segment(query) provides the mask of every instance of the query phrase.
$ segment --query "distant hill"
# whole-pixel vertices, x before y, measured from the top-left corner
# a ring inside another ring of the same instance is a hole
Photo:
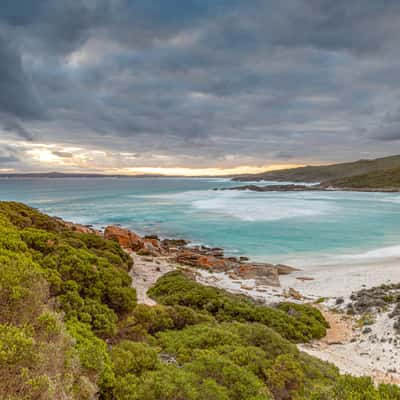
[[[0,178],[10,178],[8,179],[17,178],[54,178],[58,179],[63,178],[137,178],[166,177],[165,175],[157,174],[128,175],[109,175],[105,174],[85,173],[70,173],[48,172],[42,173],[0,173]]]
[[[400,167],[398,168],[381,170],[369,172],[365,174],[334,180],[325,183],[325,185],[329,185],[335,187],[344,188],[361,189],[359,188],[368,189],[385,189],[400,188]]]
[[[297,168],[273,171],[256,174],[241,175],[233,178],[236,181],[258,181],[262,180],[279,181],[304,182],[321,182],[334,181],[338,183],[341,179],[358,176],[385,170],[393,170],[400,167],[400,155],[370,160],[361,160],[353,162],[344,163],[320,166],[309,166]],[[371,178],[371,182],[379,183],[377,178]],[[368,181],[364,176],[363,181]],[[386,178],[390,180],[391,177]]]

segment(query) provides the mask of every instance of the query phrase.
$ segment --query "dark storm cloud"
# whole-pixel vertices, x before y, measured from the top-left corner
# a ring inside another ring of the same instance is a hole
[[[44,114],[43,110],[37,97],[34,90],[33,84],[22,67],[21,56],[10,38],[3,37],[0,33],[0,112],[6,113],[21,119],[34,119],[41,118]]]
[[[4,0],[1,7],[0,18],[9,29],[11,29],[14,35],[20,35],[24,45],[34,42],[45,52],[49,54],[67,53],[82,45],[89,36],[90,30],[104,22],[104,20],[109,12],[108,1],[86,1],[38,0],[34,1],[18,0]]]
[[[18,122],[18,118],[14,116],[5,114],[0,112],[0,122],[1,120],[0,126],[4,131],[14,133],[18,138],[23,139],[29,141],[33,141],[34,137],[32,133],[30,132],[23,126]]]
[[[399,138],[398,121],[392,121],[399,100],[400,88],[397,77],[400,64],[400,50],[397,39],[400,22],[400,1],[355,0],[351,2],[343,0],[216,0],[80,0],[72,1],[50,0],[3,0],[0,14],[0,127],[21,139],[122,151],[163,153],[182,164],[194,162],[208,164],[228,163],[228,158],[236,162],[298,160],[316,161],[357,158],[365,152],[374,156],[396,151],[390,142]],[[72,153],[61,150],[52,151],[57,157],[72,159]]]

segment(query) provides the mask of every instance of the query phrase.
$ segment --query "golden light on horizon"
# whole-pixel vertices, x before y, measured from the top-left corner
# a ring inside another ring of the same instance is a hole
[[[268,164],[256,164],[258,160],[254,160],[255,165],[251,165],[251,160],[242,160],[231,157],[226,159],[230,166],[197,167],[198,159],[180,161],[179,158],[166,154],[150,154],[143,163],[145,165],[140,165],[141,158],[136,156],[136,152],[115,152],[99,149],[94,149],[49,143],[38,143],[18,142],[18,146],[26,154],[26,160],[31,162],[33,172],[47,170],[61,172],[90,173],[132,175],[147,175],[184,176],[228,176],[246,174],[253,174],[282,169],[294,168],[304,166],[302,163]],[[174,159],[178,165],[173,165]],[[235,161],[239,165],[233,166]],[[41,167],[38,171],[37,166]]]
[[[53,152],[47,148],[35,148],[26,152],[35,160],[41,162],[53,164],[58,164],[62,165],[61,161],[60,163],[60,158],[53,154]]]
[[[304,165],[298,164],[271,164],[273,165],[255,166],[240,166],[228,168],[217,167],[209,168],[172,167],[133,167],[118,169],[114,169],[107,171],[108,173],[119,174],[139,175],[142,174],[175,176],[173,175],[186,176],[224,176],[259,173],[268,171],[299,167]]]

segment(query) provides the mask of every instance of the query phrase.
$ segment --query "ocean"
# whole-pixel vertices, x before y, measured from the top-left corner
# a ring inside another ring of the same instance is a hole
[[[61,179],[0,179],[0,199],[19,201],[35,207],[48,214],[100,228],[110,224],[119,224],[142,234],[156,234],[160,236],[190,239],[192,243],[224,248],[227,254],[238,256],[247,256],[259,261],[289,263],[300,266],[310,263],[331,263],[333,259],[359,260],[389,256],[400,258],[400,193],[322,192],[276,192],[216,191],[212,189],[234,186],[238,184],[227,179],[197,178],[65,178]]]

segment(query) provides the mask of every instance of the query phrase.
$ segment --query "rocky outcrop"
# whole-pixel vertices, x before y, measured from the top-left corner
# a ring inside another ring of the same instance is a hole
[[[277,268],[278,274],[279,275],[288,275],[294,272],[299,271],[299,269],[286,265],[282,264],[278,264],[274,266]]]
[[[288,184],[285,185],[269,185],[265,186],[249,185],[238,186],[227,188],[213,189],[216,190],[233,190],[246,191],[244,190],[259,192],[282,192],[305,191],[320,191],[326,188],[319,185],[306,185]]]
[[[362,289],[356,292],[353,292],[350,297],[351,302],[347,306],[348,312],[357,314],[374,313],[382,311],[390,306],[399,304],[400,296],[400,284],[392,284],[390,285],[384,285],[367,289]]]
[[[263,263],[251,263],[247,257],[225,257],[223,249],[218,247],[196,246],[188,246],[189,242],[181,239],[172,240],[168,239],[161,240],[155,235],[142,237],[127,229],[117,226],[108,226],[104,232],[104,238],[117,241],[124,248],[133,251],[139,256],[152,257],[164,256],[181,265],[204,269],[210,272],[225,272],[239,281],[254,280],[254,285],[271,286],[280,286],[279,279],[279,275],[285,275],[297,270],[296,268],[281,264],[276,265]]]
[[[63,224],[69,229],[72,231],[80,233],[91,234],[101,235],[101,231],[95,229],[90,225],[84,225],[67,221],[65,221],[60,218],[54,218]]]
[[[210,272],[229,272],[229,278],[236,280],[254,280],[255,285],[273,286],[280,287],[279,278],[279,273],[280,269],[276,265],[263,263],[257,263],[245,262],[234,257],[226,257],[214,255],[215,249],[201,250],[202,249],[188,250],[188,249],[178,253],[176,260],[177,263],[207,270]],[[285,266],[287,268],[280,271],[288,272],[291,267]],[[219,249],[216,254],[220,254]]]
[[[266,192],[293,192],[316,191],[344,191],[367,192],[380,192],[389,193],[400,192],[400,187],[355,187],[340,185],[336,185],[330,182],[325,182],[325,183],[309,185],[291,184],[268,185],[264,186],[252,185],[247,185],[224,188],[214,188],[214,190],[234,190],[243,191]]]
[[[242,279],[247,280],[254,279],[256,285],[273,286],[280,286],[279,281],[278,270],[275,266],[271,264],[257,263],[245,263],[240,265],[237,269],[237,275]]]
[[[104,238],[110,240],[114,240],[118,242],[121,247],[135,251],[138,251],[144,247],[144,242],[142,238],[138,235],[131,231],[127,229],[116,226],[107,226],[104,232]]]
[[[107,226],[104,231],[104,235],[105,239],[114,240],[118,242],[123,248],[136,252],[140,255],[145,256],[158,257],[162,255],[168,254],[168,249],[165,247],[157,236],[148,236],[142,237],[128,229],[117,226]]]
[[[178,253],[176,257],[176,261],[181,264],[196,267],[203,268],[212,271],[216,271],[220,272],[229,270],[229,265],[224,259],[216,257],[216,256],[199,253],[191,250],[185,250]]]

